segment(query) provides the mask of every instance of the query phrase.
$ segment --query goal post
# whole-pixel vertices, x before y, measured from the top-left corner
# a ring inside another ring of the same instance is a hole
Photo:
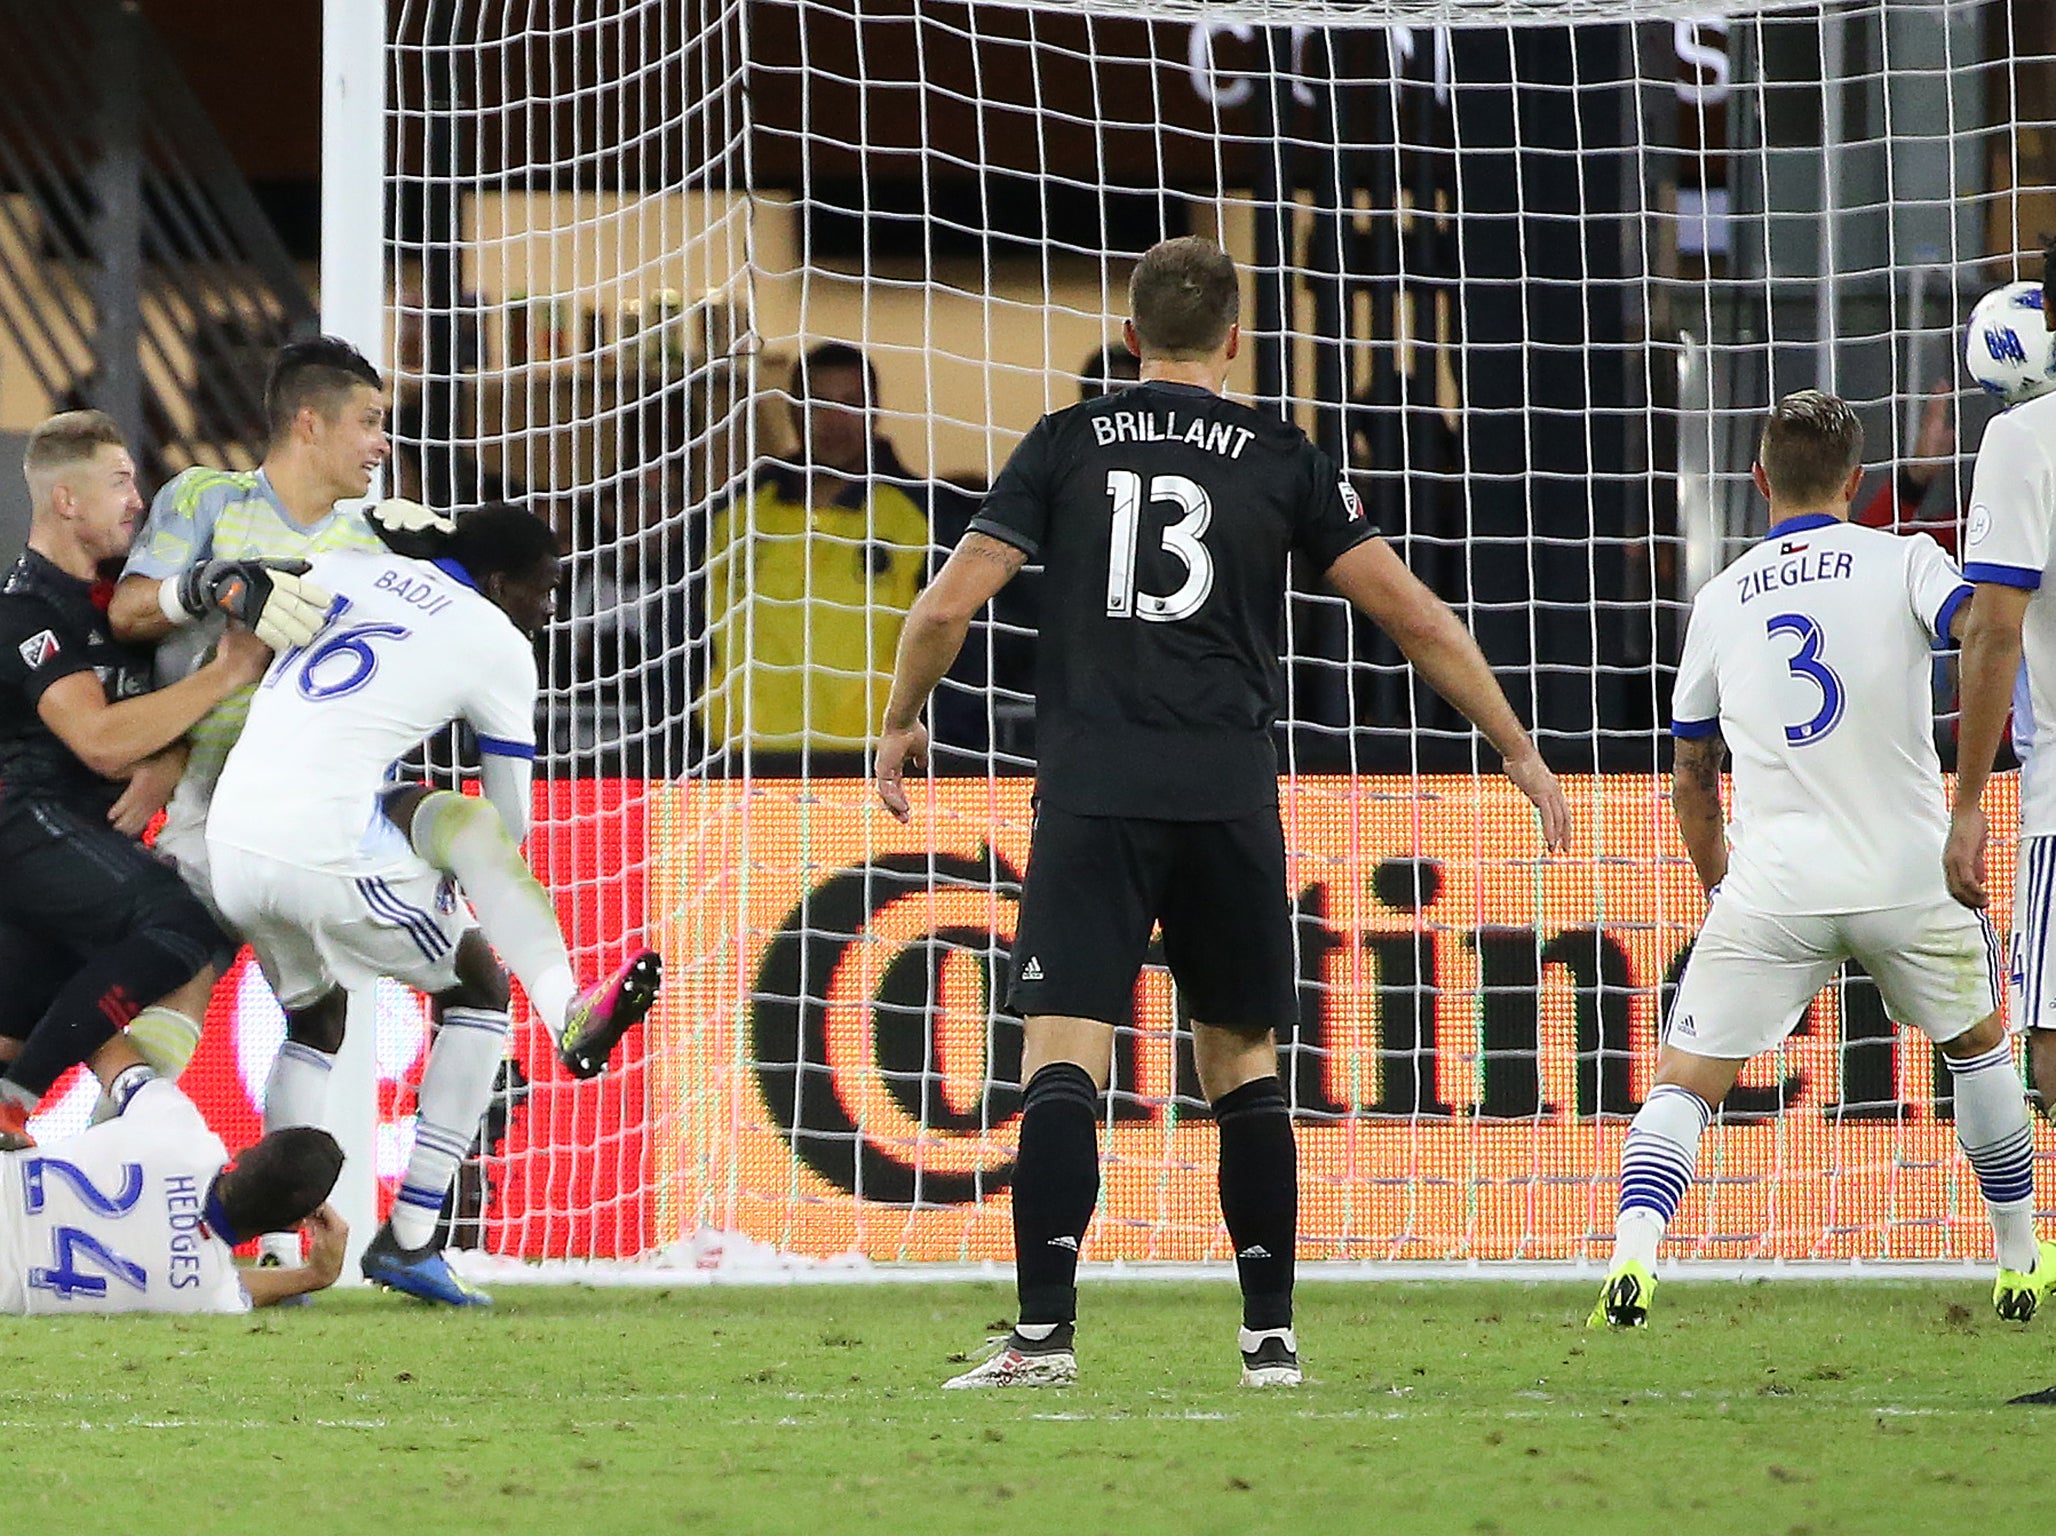
[[[904,829],[875,806],[862,770],[903,612],[1037,416],[1079,400],[1118,332],[1133,260],[1165,234],[1217,238],[1246,274],[1234,393],[1297,422],[1344,466],[1374,521],[1471,626],[1575,798],[1577,839],[1553,860],[1476,737],[1407,671],[1392,644],[1309,579],[1291,597],[1281,750],[1302,1015],[1280,1046],[1303,1154],[1305,1254],[1350,1262],[1596,1261],[1610,1240],[1620,1137],[1648,1082],[1662,1009],[1704,907],[1666,809],[1668,687],[1689,595],[1764,526],[1746,478],[1759,414],[1776,394],[1818,383],[1858,405],[1874,468],[1859,505],[1952,538],[1986,408],[1963,389],[1955,341],[1962,314],[2056,223],[2056,199],[2028,180],[2056,149],[2056,36],[2033,5],[1909,0],[1763,5],[1445,0],[1381,5],[650,0],[537,6],[519,29],[454,0],[388,0],[381,49],[385,226],[357,210],[362,178],[325,182],[324,308],[388,350],[400,486],[456,506],[516,496],[553,518],[568,548],[566,593],[547,650],[534,858],[587,972],[647,940],[665,951],[666,995],[606,1078],[572,1083],[531,1028],[514,1045],[527,1088],[488,1155],[484,1247],[511,1258],[708,1262],[715,1251],[945,1263],[1004,1260],[1021,1029],[998,1005],[1032,808],[1034,575],[982,616],[935,705],[936,760]],[[1721,1262],[1972,1260],[1988,1247],[1975,1183],[1953,1152],[1946,1074],[1855,977],[1822,996],[1799,1037],[1746,1075],[1672,1232],[1680,1253]],[[1207,1119],[1169,974],[1152,964],[1118,1040],[1094,1255],[1140,1261],[1223,1262]],[[379,1168],[405,1145],[412,1057],[381,1050]],[[368,271],[385,274],[375,334],[361,310]],[[1937,670],[1938,739],[1949,741],[1947,675]]]

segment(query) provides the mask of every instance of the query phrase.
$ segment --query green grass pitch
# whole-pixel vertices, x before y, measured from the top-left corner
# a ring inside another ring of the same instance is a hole
[[[363,1292],[251,1318],[13,1320],[0,1399],[12,1531],[578,1535],[639,1531],[981,1533],[1505,1532],[1920,1532],[2006,1529],[2041,1503],[2056,1410],[2005,1406],[2006,1397],[2056,1382],[2056,1329],[1996,1322],[1979,1282],[1668,1284],[1649,1330],[1597,1336],[1582,1329],[1593,1287],[1496,1282],[1301,1286],[1301,1352],[1314,1382],[1294,1393],[1237,1388],[1232,1285],[1100,1284],[1085,1288],[1076,1389],[972,1394],[936,1390],[1011,1305],[1002,1285],[607,1290],[513,1287],[492,1311],[459,1315]]]

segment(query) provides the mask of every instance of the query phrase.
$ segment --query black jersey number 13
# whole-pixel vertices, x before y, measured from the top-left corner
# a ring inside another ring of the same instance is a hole
[[[1136,618],[1151,622],[1174,622],[1190,617],[1205,603],[1214,582],[1213,559],[1202,541],[1211,519],[1211,501],[1205,489],[1187,476],[1173,474],[1155,475],[1147,483],[1147,502],[1169,502],[1180,508],[1183,517],[1161,530],[1160,546],[1185,566],[1184,580],[1167,596],[1135,591],[1135,559],[1145,492],[1143,476],[1130,470],[1109,470],[1106,489],[1113,504],[1106,610],[1109,618]]]

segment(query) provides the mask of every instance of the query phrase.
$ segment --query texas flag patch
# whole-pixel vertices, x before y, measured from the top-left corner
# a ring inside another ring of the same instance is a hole
[[[26,665],[32,670],[40,667],[58,654],[60,649],[59,642],[53,631],[46,629],[21,642],[18,647],[18,651]]]
[[[1353,519],[1361,520],[1364,516],[1362,504],[1352,485],[1345,478],[1338,480],[1338,490],[1348,516]]]

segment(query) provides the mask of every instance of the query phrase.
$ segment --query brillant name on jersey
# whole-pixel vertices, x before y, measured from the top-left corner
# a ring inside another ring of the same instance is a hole
[[[1181,441],[1232,460],[1237,459],[1255,435],[1253,430],[1227,423],[1192,420],[1180,431],[1174,411],[1167,411],[1160,416],[1153,412],[1115,411],[1093,417],[1091,423],[1099,445],[1106,446],[1121,442]]]

